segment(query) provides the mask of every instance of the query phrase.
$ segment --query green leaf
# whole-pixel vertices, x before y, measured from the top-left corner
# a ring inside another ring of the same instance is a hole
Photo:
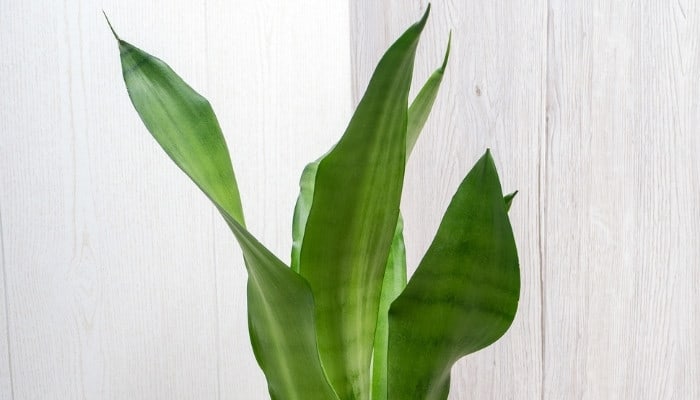
[[[461,357],[490,345],[504,334],[512,322],[517,308],[520,284],[517,253],[511,227],[507,215],[501,187],[492,157],[488,150],[464,179],[448,207],[434,240],[405,289],[390,307],[389,368],[389,398],[405,400],[434,400],[447,398],[451,366]]]
[[[317,303],[316,313],[319,349],[322,363],[333,387],[342,399],[368,399],[370,390],[370,365],[384,270],[398,217],[406,154],[406,132],[408,96],[417,44],[428,15],[427,10],[422,19],[410,28],[392,45],[379,62],[366,92],[340,141],[319,163],[316,175],[312,206],[307,221],[301,249],[299,271],[310,284]]]
[[[410,155],[417,140],[428,118],[437,97],[438,91],[442,81],[449,57],[451,45],[451,32],[450,34],[442,65],[432,74],[421,89],[409,108],[408,115],[406,142],[407,154]]]
[[[414,146],[427,120],[436,98],[448,62],[451,40],[451,33],[442,65],[432,74],[423,86],[409,108],[407,119],[407,146],[406,153],[408,158],[412,152]],[[325,155],[317,160],[307,164],[302,173],[300,181],[300,193],[297,199],[293,217],[292,236],[291,269],[298,271],[299,267],[301,248],[307,219],[313,200],[313,193],[318,165]]]
[[[391,304],[406,286],[406,263],[405,246],[403,236],[403,220],[400,214],[392,242],[383,280],[374,343],[372,366],[372,400],[387,400],[387,387],[388,333],[389,329],[388,312]],[[450,35],[442,65],[432,74],[423,86],[409,108],[407,120],[407,141],[406,145],[407,157],[409,157],[433,107],[448,62],[451,40],[451,33]]]
[[[240,198],[227,148],[217,120],[208,101],[186,84],[168,65],[117,37],[119,44],[124,79],[133,104],[147,128],[170,157],[200,188],[212,201],[225,219],[241,246],[249,276],[248,286],[249,328],[255,355],[266,376],[271,397],[278,400],[301,399],[325,400],[337,398],[325,377],[318,355],[315,330],[313,297],[306,281],[288,268],[261,244],[245,229]]]
[[[325,377],[318,354],[314,316],[314,301],[308,283],[271,253],[230,216],[226,212],[222,213],[235,235],[242,249],[249,275],[248,286],[248,318],[251,341],[255,356],[260,366],[267,376],[269,394],[273,400],[326,400],[338,398]]]
[[[299,272],[299,268],[301,251],[307,220],[313,201],[316,172],[322,158],[308,164],[304,169],[301,176],[299,185],[300,187],[300,192],[295,205],[292,224],[292,238],[291,267],[294,271]]]
[[[243,222],[243,214],[237,185],[226,144],[223,138],[219,124],[209,102],[190,87],[165,63],[122,40],[118,39],[123,73],[129,95],[144,124],[172,160],[205,192],[230,213],[238,221]]]
[[[391,303],[405,287],[406,281],[405,246],[403,240],[403,223],[400,216],[393,238],[383,280],[374,343],[372,367],[372,400],[386,399],[386,367],[388,336],[388,310]],[[446,67],[449,55],[451,39],[451,34],[447,47],[442,65],[430,76],[408,109],[407,125],[407,156],[411,153],[415,143],[427,120],[436,98]],[[293,239],[291,262],[292,270],[299,271],[299,260],[306,223],[313,200],[313,194],[317,168],[322,158],[306,165],[300,180],[300,193],[296,203],[293,221],[292,235]],[[412,138],[409,145],[408,138]]]
[[[399,295],[406,285],[407,280],[406,265],[406,255],[403,234],[403,219],[399,216],[385,269],[381,292],[373,352],[372,369],[372,400],[383,400],[387,398],[388,341],[389,326],[388,313],[390,305]]]

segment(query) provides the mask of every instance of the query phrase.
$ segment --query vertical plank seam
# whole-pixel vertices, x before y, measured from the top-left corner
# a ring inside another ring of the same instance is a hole
[[[6,261],[2,217],[2,212],[0,208],[0,252],[2,255],[0,259],[2,270],[3,287],[5,320],[6,327],[5,332],[7,343],[7,360],[8,372],[10,383],[10,397],[14,400],[14,388],[13,373],[10,348],[11,344],[10,337],[9,319],[8,298],[8,292],[6,268]]]
[[[216,323],[215,325],[216,331],[215,339],[216,341],[216,366],[217,372],[216,383],[216,387],[217,400],[221,400],[221,357],[222,351],[221,347],[220,318],[219,293],[218,268],[216,248],[216,210],[212,210],[212,251],[214,270],[214,295]]]
[[[544,74],[542,118],[544,121],[543,126],[544,132],[540,134],[538,172],[538,209],[539,213],[538,224],[538,232],[540,287],[540,319],[541,349],[541,381],[540,394],[541,400],[545,400],[546,396],[546,286],[545,274],[546,270],[545,260],[546,220],[546,187],[547,182],[546,177],[547,146],[550,127],[549,117],[548,113],[550,101],[549,80],[550,82],[550,60],[549,55],[551,35],[550,26],[551,10],[551,0],[546,0],[544,17],[545,29]]]
[[[221,356],[222,352],[221,345],[221,332],[220,325],[221,309],[219,303],[219,292],[218,269],[216,246],[216,228],[217,212],[215,208],[211,209],[211,234],[213,269],[214,293],[215,319],[215,338],[216,360],[216,399],[221,400]],[[205,0],[203,4],[204,22],[204,35],[205,83],[206,91],[210,90],[209,71],[208,67],[210,59],[209,56],[209,33],[208,1]]]

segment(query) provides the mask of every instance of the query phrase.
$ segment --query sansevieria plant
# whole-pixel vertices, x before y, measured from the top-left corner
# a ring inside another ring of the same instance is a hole
[[[293,222],[293,245],[290,267],[276,257],[246,229],[239,192],[224,138],[210,103],[184,82],[167,64],[117,37],[126,89],[143,123],[167,154],[213,202],[241,246],[248,274],[248,313],[250,338],[256,358],[265,375],[272,400],[421,400],[448,398],[451,367],[459,358],[490,345],[504,334],[512,322],[518,306],[520,282],[517,252],[507,212],[514,194],[504,197],[491,153],[487,150],[461,183],[448,208],[431,245],[411,278],[407,283],[400,203],[406,161],[430,112],[445,71],[450,47],[448,43],[443,65],[432,74],[409,107],[408,100],[416,48],[429,13],[429,6],[421,20],[410,27],[383,55],[343,136],[331,150],[303,170]]]

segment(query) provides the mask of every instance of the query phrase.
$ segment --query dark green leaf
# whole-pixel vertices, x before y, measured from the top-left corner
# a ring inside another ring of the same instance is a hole
[[[517,190],[505,196],[504,199],[506,207],[506,211],[509,211],[511,207],[513,201],[518,192]]]
[[[389,364],[389,399],[428,400],[447,399],[451,366],[461,357],[485,347],[502,337],[512,322],[518,305],[520,282],[516,248],[496,168],[488,151],[477,163],[460,185],[447,210],[432,244],[403,292],[392,304],[390,309]]]

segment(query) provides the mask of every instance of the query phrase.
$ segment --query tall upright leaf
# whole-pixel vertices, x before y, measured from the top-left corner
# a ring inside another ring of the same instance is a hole
[[[459,358],[489,345],[502,336],[513,321],[518,304],[520,283],[517,253],[503,195],[493,159],[488,150],[462,182],[448,208],[432,243],[404,291],[391,305],[389,316],[389,399],[446,400],[449,387],[450,368]]]
[[[227,148],[217,120],[209,102],[187,85],[167,64],[120,39],[115,33],[120,48],[123,75],[131,101],[149,131],[174,162],[188,175],[213,202],[225,219],[241,246],[249,276],[248,286],[249,324],[251,339],[256,357],[267,378],[270,394],[273,399],[323,400],[338,399],[326,379],[319,360],[316,341],[313,297],[306,281],[288,268],[261,244],[245,229],[240,198]]]
[[[372,400],[387,400],[388,329],[389,331],[388,313],[390,305],[399,295],[406,285],[406,262],[405,247],[403,235],[403,220],[400,214],[385,269],[377,318],[377,326],[375,332],[372,366]],[[447,64],[450,52],[451,38],[451,33],[442,65],[432,74],[423,86],[409,108],[407,120],[406,146],[407,158],[411,154],[417,140],[427,120],[436,98]]]
[[[394,43],[381,59],[349,125],[341,140],[321,161],[318,166],[311,209],[306,224],[301,251],[299,271],[310,283],[317,305],[316,311],[319,349],[322,362],[331,383],[341,399],[368,399],[370,391],[370,368],[377,314],[384,271],[398,216],[406,154],[406,131],[408,96],[417,44],[428,15],[429,9],[420,21],[412,26]]]
[[[386,266],[383,281],[374,342],[372,366],[372,400],[386,399],[386,363],[388,340],[388,310],[391,303],[398,296],[405,286],[406,282],[405,248],[403,240],[403,223],[399,217]],[[427,120],[438,93],[439,88],[443,78],[449,56],[451,40],[450,36],[442,65],[430,76],[417,95],[408,110],[407,123],[407,141],[406,145],[407,157],[411,154],[414,146]],[[291,268],[298,272],[301,248],[307,219],[313,200],[313,193],[318,166],[322,158],[306,165],[300,180],[300,193],[296,203],[293,221],[292,235],[293,239],[291,262]]]
[[[438,90],[442,81],[449,56],[451,39],[450,35],[443,63],[427,80],[412,103],[408,110],[407,119],[406,148],[406,157],[410,156],[413,148],[427,120],[437,96]],[[293,242],[291,256],[291,268],[297,271],[299,267],[301,247],[307,219],[312,203],[317,167],[324,156],[308,164],[303,170],[300,180],[300,192],[295,207],[293,219],[292,236]]]

